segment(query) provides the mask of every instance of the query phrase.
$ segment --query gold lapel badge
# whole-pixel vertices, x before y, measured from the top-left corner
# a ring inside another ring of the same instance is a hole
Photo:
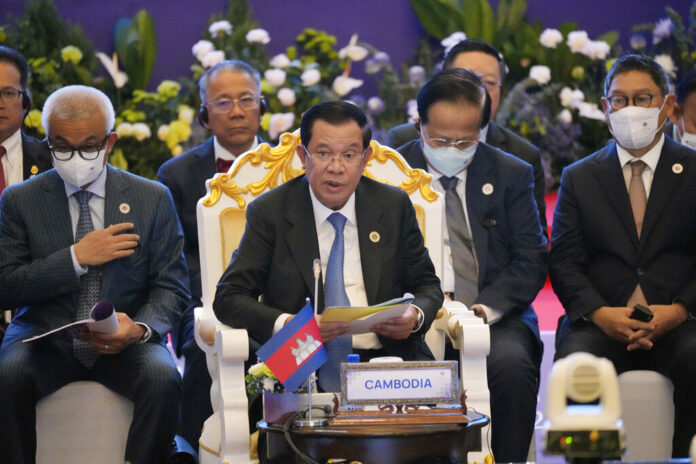
[[[32,165],[30,169],[30,173],[33,175],[36,175],[39,171],[38,167],[36,165]]]
[[[128,214],[130,211],[130,206],[129,204],[124,202],[119,205],[119,211],[123,214]]]
[[[378,243],[380,240],[380,234],[376,231],[372,231],[371,233],[370,231],[369,237],[370,241],[374,243]]]
[[[677,174],[681,174],[683,171],[683,165],[680,163],[675,163],[674,165],[673,163],[672,169],[673,173]]]
[[[484,195],[490,195],[494,192],[494,188],[492,184],[491,183],[487,183],[482,186],[482,191]]]

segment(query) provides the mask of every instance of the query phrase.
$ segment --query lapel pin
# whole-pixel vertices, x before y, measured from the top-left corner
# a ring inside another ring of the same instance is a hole
[[[683,171],[683,165],[680,163],[675,163],[674,165],[673,163],[672,169],[673,173],[677,174],[681,174]]]
[[[38,167],[36,165],[32,165],[30,169],[30,173],[33,175],[36,175],[39,171]]]
[[[130,211],[130,205],[127,203],[121,203],[119,206],[119,211],[123,214],[128,214]]]
[[[484,195],[490,195],[494,192],[494,188],[492,184],[490,183],[485,183],[482,187],[482,191]]]
[[[371,233],[370,231],[369,237],[370,241],[374,243],[378,243],[380,240],[380,234],[376,231],[372,231]]]

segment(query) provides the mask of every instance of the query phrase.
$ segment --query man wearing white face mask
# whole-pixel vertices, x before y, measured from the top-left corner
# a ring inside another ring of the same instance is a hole
[[[674,110],[675,98],[668,90],[668,77],[660,65],[647,56],[628,55],[617,59],[606,77],[602,103],[614,141],[597,152],[566,168],[563,174],[553,221],[549,272],[554,289],[565,309],[566,315],[558,323],[556,358],[583,350],[612,360],[618,373],[636,369],[655,370],[671,378],[674,385],[675,419],[672,456],[688,457],[690,440],[696,433],[696,401],[693,394],[696,387],[696,223],[696,153],[663,134],[663,126]],[[648,323],[637,317],[643,313],[640,304],[653,313]]]
[[[112,130],[115,112],[107,96],[95,88],[69,85],[52,93],[45,102],[42,121],[55,168],[5,190],[0,201],[0,307],[19,308],[0,346],[0,431],[0,448],[8,463],[33,463],[36,452],[34,412],[36,402],[72,381],[93,379],[133,401],[134,412],[124,460],[145,464],[163,462],[169,453],[177,422],[177,410],[181,393],[181,379],[165,345],[166,336],[188,303],[188,275],[182,251],[183,237],[170,193],[164,186],[109,166],[106,161],[118,136]],[[93,305],[104,299],[113,303],[119,322],[119,329],[111,334],[92,332],[82,326],[75,337],[65,331],[27,344],[23,340],[74,321],[87,318]]]
[[[446,261],[442,283],[443,291],[455,300],[463,302],[490,325],[490,353],[487,359],[488,381],[491,393],[492,451],[497,462],[526,462],[536,414],[536,400],[542,351],[536,314],[530,305],[543,285],[546,277],[547,241],[542,230],[534,197],[534,179],[532,165],[478,140],[480,128],[486,125],[489,111],[486,92],[477,75],[468,70],[455,68],[443,71],[432,77],[421,89],[418,96],[420,138],[403,145],[399,150],[412,167],[425,169],[434,177],[431,186],[445,196],[447,229],[444,237]],[[446,355],[447,359],[459,359],[448,343]]]
[[[693,149],[696,149],[696,70],[693,70],[684,76],[677,87],[676,96],[676,104],[671,118],[672,124],[672,130],[667,132],[672,135],[675,140]]]

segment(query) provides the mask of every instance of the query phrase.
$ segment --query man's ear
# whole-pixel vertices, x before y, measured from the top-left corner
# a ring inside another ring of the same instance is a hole
[[[305,168],[305,164],[307,156],[307,154],[302,144],[298,144],[296,147],[296,153],[300,160],[303,168]]]
[[[679,124],[679,120],[682,114],[683,110],[683,109],[679,104],[675,102],[672,114],[670,118],[673,123],[673,124],[677,125]]]

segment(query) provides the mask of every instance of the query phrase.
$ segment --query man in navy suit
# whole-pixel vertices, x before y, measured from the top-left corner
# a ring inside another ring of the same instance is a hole
[[[399,151],[412,167],[425,169],[433,176],[432,187],[445,195],[446,205],[447,235],[444,239],[446,262],[443,278],[443,290],[454,299],[462,302],[490,324],[490,353],[487,359],[487,370],[491,399],[492,449],[497,462],[517,462],[526,460],[534,426],[542,347],[539,336],[537,317],[530,305],[544,283],[546,276],[547,241],[542,230],[534,197],[534,171],[528,163],[479,141],[480,129],[486,122],[487,95],[477,75],[467,69],[449,69],[433,76],[420,90],[417,101],[420,120],[416,123],[421,137],[400,147]],[[448,343],[447,359],[458,359]]]
[[[29,66],[24,56],[18,52],[7,47],[0,46],[0,196],[5,187],[18,183],[28,178],[51,168],[50,154],[41,142],[21,132],[21,125],[30,107],[30,101],[28,89]],[[0,313],[0,342],[11,317],[11,311],[7,308],[0,308],[9,310],[4,313]]]
[[[7,189],[0,200],[0,307],[20,307],[0,347],[0,446],[3,462],[22,463],[35,462],[35,403],[73,380],[95,380],[133,401],[134,413],[124,458],[134,463],[161,463],[166,457],[175,433],[182,382],[165,344],[166,334],[176,325],[189,299],[186,268],[183,253],[183,237],[170,194],[163,186],[109,166],[106,161],[118,136],[112,132],[115,112],[107,96],[92,87],[69,86],[52,93],[44,105],[43,122],[55,169]],[[84,317],[91,305],[103,299],[113,303],[120,324],[117,332],[110,334],[90,332],[83,327],[74,339],[65,332],[25,344],[22,340]]]
[[[198,200],[206,194],[205,182],[219,172],[226,172],[236,157],[256,147],[261,140],[256,136],[265,107],[260,88],[261,78],[259,72],[245,62],[230,59],[208,69],[199,80],[201,103],[199,122],[214,134],[204,143],[168,161],[161,166],[157,174],[159,181],[168,187],[172,194],[177,212],[183,227],[185,242],[184,252],[189,269],[192,299],[177,332],[178,344],[186,358],[183,388],[181,435],[196,447],[205,420],[213,413],[210,398],[211,379],[206,366],[205,355],[193,339],[193,309],[201,304],[201,283],[196,208]]]
[[[553,287],[567,313],[558,322],[556,359],[578,351],[586,351],[612,360],[618,373],[636,369],[655,370],[671,378],[674,385],[675,420],[672,452],[674,457],[688,457],[690,440],[696,433],[696,356],[696,215],[696,152],[675,142],[663,133],[663,126],[674,110],[675,98],[669,91],[667,74],[659,64],[647,56],[627,55],[617,60],[607,75],[601,100],[614,141],[597,152],[564,169],[554,219],[549,271]],[[647,306],[653,314],[652,320],[645,322],[631,317],[636,304]]]
[[[468,69],[476,73],[480,78],[490,97],[490,116],[480,131],[480,140],[500,150],[513,155],[531,164],[534,170],[534,190],[541,223],[545,233],[547,229],[545,200],[546,188],[545,176],[539,149],[525,139],[506,128],[493,122],[502,97],[503,83],[508,71],[502,56],[494,47],[483,41],[471,38],[467,38],[454,46],[447,52],[442,64],[442,69],[451,69],[455,68]],[[387,135],[386,145],[397,148],[420,136],[413,123],[405,123],[390,129]]]

